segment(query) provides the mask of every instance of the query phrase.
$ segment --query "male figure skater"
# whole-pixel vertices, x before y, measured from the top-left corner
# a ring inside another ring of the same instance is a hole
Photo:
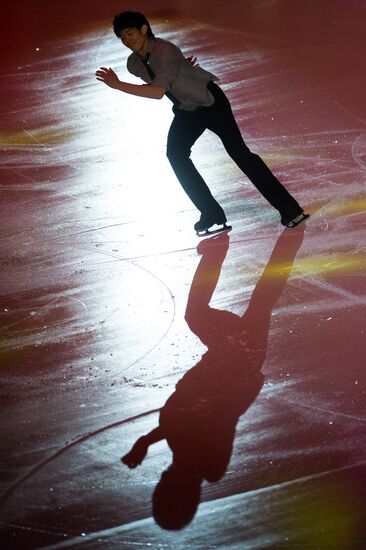
[[[180,49],[171,42],[155,37],[148,21],[142,13],[131,11],[125,11],[116,15],[113,21],[114,32],[124,45],[132,51],[127,62],[127,68],[130,73],[141,78],[146,84],[133,84],[121,81],[111,68],[102,67],[96,71],[96,78],[111,87],[126,93],[145,98],[160,99],[167,95],[173,103],[174,118],[169,131],[167,146],[167,156],[174,171],[184,190],[202,215],[194,227],[198,235],[206,235],[215,224],[223,226],[219,230],[229,229],[226,225],[227,219],[222,208],[212,195],[207,185],[190,158],[191,148],[200,135],[208,128],[220,137],[226,150],[230,156],[268,202],[279,211],[283,226],[294,227],[308,216],[270,170],[259,156],[251,152],[244,141],[233,115],[229,101],[223,91],[215,82],[219,78],[194,63],[191,57],[186,59]]]

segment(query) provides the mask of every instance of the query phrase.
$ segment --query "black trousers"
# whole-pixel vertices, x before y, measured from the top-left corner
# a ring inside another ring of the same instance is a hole
[[[211,107],[201,107],[193,111],[184,111],[174,106],[173,111],[175,115],[168,134],[167,151],[167,156],[174,171],[183,188],[193,203],[201,212],[214,211],[223,211],[212,195],[207,185],[195,167],[190,157],[192,146],[207,128],[219,136],[228,154],[268,202],[280,212],[282,219],[292,219],[303,211],[300,206],[273,174],[260,157],[249,150],[242,137],[232,112],[230,103],[223,91],[213,81],[207,85],[216,100]]]

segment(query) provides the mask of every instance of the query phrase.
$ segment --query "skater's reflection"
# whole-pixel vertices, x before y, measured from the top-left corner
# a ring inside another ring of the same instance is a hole
[[[265,360],[271,312],[284,288],[296,254],[302,242],[304,229],[300,226],[290,231],[285,229],[276,243],[268,264],[254,290],[246,311],[242,316],[212,308],[209,304],[218,281],[221,268],[229,246],[229,236],[223,233],[205,240],[199,244],[198,251],[202,256],[190,289],[185,318],[190,328],[208,348],[198,364],[188,371],[178,383],[175,390],[160,411],[159,426],[137,440],[130,452],[121,459],[132,469],[141,463],[150,445],[165,438],[173,453],[173,462],[162,475],[153,495],[153,514],[158,524],[165,529],[180,529],[191,521],[199,504],[202,481],[217,482],[225,473],[231,456],[236,426],[239,418],[251,405],[261,389],[264,379],[261,369]]]

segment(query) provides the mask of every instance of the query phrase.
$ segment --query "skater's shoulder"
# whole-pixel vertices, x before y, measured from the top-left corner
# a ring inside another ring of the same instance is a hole
[[[174,54],[181,54],[181,50],[177,45],[170,41],[156,36],[153,40],[149,41],[148,50],[153,54],[165,54],[169,53]]]
[[[176,60],[180,57],[183,57],[181,50],[173,43],[165,39],[157,37],[152,38],[154,39],[149,39],[147,49],[147,53],[151,55],[151,59],[158,59],[160,58],[165,60],[167,59]],[[141,59],[136,53],[131,53],[127,59],[127,68],[130,73],[139,75],[142,66]]]

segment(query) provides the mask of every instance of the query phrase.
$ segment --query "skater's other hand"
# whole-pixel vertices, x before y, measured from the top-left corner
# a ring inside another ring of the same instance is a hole
[[[141,464],[147,453],[148,446],[145,442],[145,438],[141,436],[137,441],[132,448],[130,452],[125,455],[120,460],[130,468],[134,468]]]
[[[196,66],[197,58],[196,56],[190,55],[192,56],[188,56],[186,59],[193,67]]]
[[[110,68],[100,67],[101,68],[97,70],[95,74],[96,75],[96,79],[100,81],[105,83],[107,85],[112,88],[117,89],[120,82],[118,77],[116,73]]]

